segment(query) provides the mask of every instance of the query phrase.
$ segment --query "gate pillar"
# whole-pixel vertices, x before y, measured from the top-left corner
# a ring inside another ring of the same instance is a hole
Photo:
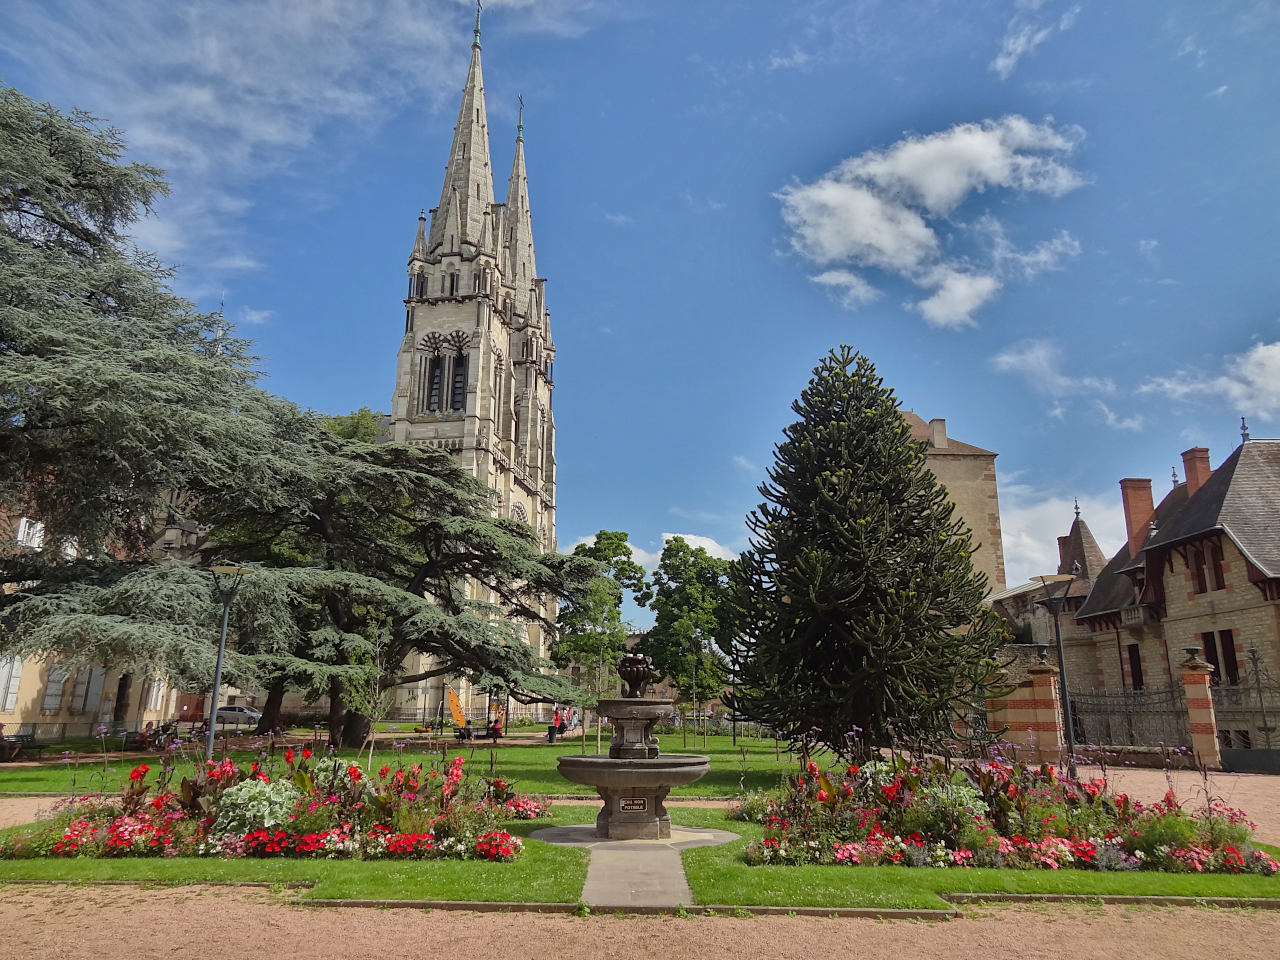
[[[1184,690],[1192,752],[1207,769],[1218,770],[1222,768],[1218,730],[1210,687],[1211,665],[1201,659],[1193,651],[1187,660],[1180,664],[1181,679]]]

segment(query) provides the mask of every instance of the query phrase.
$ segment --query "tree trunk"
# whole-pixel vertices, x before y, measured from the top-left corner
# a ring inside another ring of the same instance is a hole
[[[343,686],[340,678],[335,676],[330,678],[329,685],[329,714],[328,725],[330,746],[336,747],[341,744],[344,710],[342,699]]]
[[[365,744],[370,728],[370,722],[369,718],[349,708],[345,715],[340,743],[342,747],[361,748]]]
[[[254,734],[262,735],[270,733],[278,726],[282,727],[281,714],[281,707],[286,687],[285,678],[279,677],[269,684],[267,690],[267,697],[262,709],[262,715]]]

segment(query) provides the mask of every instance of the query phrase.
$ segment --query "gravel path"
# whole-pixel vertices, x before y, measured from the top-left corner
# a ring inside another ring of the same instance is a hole
[[[396,909],[322,909],[290,906],[265,894],[214,888],[166,889],[33,887],[10,885],[0,894],[0,930],[4,931],[4,956],[63,960],[162,960],[199,951],[227,960],[304,957],[308,960],[351,960],[392,955],[478,960],[515,956],[528,960],[611,957],[633,960],[670,960],[673,956],[706,960],[803,960],[833,955],[961,960],[989,960],[993,957],[1077,960],[1082,956],[1123,956],[1127,960],[1257,960],[1261,944],[1280,942],[1280,912],[1175,908],[1072,906],[1033,907],[989,906],[975,908],[962,919],[936,923],[887,922],[865,919],[787,918],[574,917]]]

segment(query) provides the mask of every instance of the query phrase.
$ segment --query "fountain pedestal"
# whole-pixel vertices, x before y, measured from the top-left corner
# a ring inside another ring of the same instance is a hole
[[[709,758],[698,755],[660,755],[653,728],[657,721],[671,714],[672,701],[667,699],[628,697],[600,701],[598,709],[615,727],[608,755],[566,755],[558,758],[559,772],[570,781],[595,787],[605,804],[596,821],[596,836],[613,840],[670,838],[671,827],[664,801],[673,786],[697,781],[709,771]]]

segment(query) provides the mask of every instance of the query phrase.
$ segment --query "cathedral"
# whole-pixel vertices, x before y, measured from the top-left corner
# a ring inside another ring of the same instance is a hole
[[[521,105],[505,202],[495,202],[482,68],[478,11],[470,60],[438,205],[420,214],[407,272],[403,339],[399,348],[388,436],[391,441],[432,446],[451,452],[466,469],[494,492],[499,514],[531,524],[544,551],[557,550],[555,519],[555,428],[552,407],[554,349],[545,300],[545,281],[537,274],[525,160]],[[548,640],[531,627],[529,641],[545,656]],[[444,690],[422,691],[433,707]]]

